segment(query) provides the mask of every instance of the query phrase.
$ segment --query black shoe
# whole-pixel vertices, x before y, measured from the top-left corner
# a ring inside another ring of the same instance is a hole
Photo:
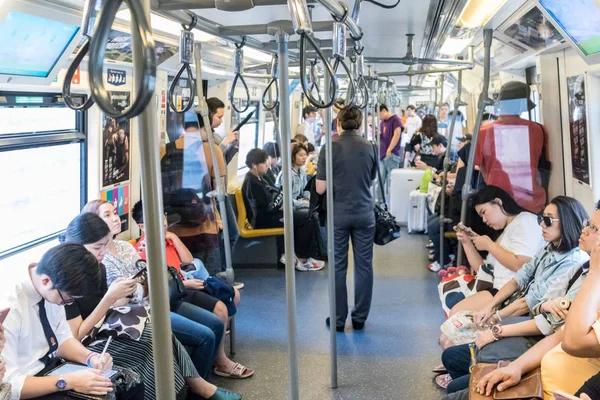
[[[336,331],[339,332],[344,332],[345,328],[344,326],[340,327],[337,327],[336,325]],[[330,319],[328,316],[326,319],[326,323],[327,327],[330,327]]]
[[[352,320],[352,325],[354,330],[362,330],[364,327],[365,323],[363,322],[359,322]]]

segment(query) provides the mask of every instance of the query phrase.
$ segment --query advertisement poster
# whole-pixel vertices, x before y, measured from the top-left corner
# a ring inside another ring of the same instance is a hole
[[[567,78],[568,90],[569,114],[569,121],[573,177],[583,183],[590,185],[590,176],[589,149],[587,123],[587,118],[585,92],[585,75],[580,75]]]
[[[562,40],[562,36],[546,18],[538,8],[534,7],[504,31],[504,34],[535,50],[539,50],[548,47],[553,44]]]
[[[106,115],[102,114],[102,187],[105,187],[122,183],[129,180],[130,172],[130,121],[126,120],[119,123],[114,119]],[[130,105],[130,92],[108,91],[113,105],[116,109],[121,111]]]
[[[127,231],[129,228],[129,185],[123,185],[115,188],[102,191],[101,194],[100,199],[110,202],[117,211],[121,219],[121,232]]]

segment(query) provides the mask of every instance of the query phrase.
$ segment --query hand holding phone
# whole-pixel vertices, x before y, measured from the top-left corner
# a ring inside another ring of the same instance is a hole
[[[555,390],[554,392],[553,390],[554,399],[557,400],[585,400],[590,398],[586,395],[582,394],[581,398],[567,393],[559,390]]]
[[[474,232],[471,228],[466,226],[461,222],[457,225],[457,227],[458,229],[466,234],[470,237],[473,238],[479,236],[478,234]]]

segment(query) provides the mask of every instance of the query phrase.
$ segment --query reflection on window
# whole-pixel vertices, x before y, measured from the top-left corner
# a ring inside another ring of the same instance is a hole
[[[10,108],[0,108],[0,135],[4,134],[8,134],[57,131],[72,130],[76,130],[76,112],[66,107],[47,107],[49,108],[37,107],[18,107]]]
[[[58,232],[66,228],[71,219],[79,213],[80,205],[81,175],[80,177],[81,158],[80,154],[81,146],[79,142],[59,145],[1,152],[0,160],[0,184],[4,189],[4,195],[0,197],[0,205],[2,225],[0,232],[0,253]]]

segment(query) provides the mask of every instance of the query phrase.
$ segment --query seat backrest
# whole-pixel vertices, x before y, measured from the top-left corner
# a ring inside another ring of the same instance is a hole
[[[243,197],[243,192],[239,188],[235,193],[235,199],[237,211],[237,223],[239,230],[248,229],[250,224],[247,224],[247,214]]]

